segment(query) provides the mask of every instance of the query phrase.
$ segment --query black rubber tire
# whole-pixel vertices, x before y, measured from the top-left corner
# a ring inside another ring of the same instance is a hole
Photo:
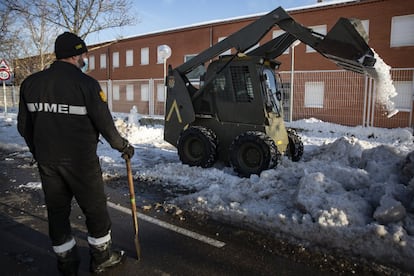
[[[280,154],[273,140],[264,133],[256,131],[248,131],[236,137],[233,141],[229,149],[230,163],[233,168],[238,174],[239,176],[246,177],[250,177],[250,175],[255,174],[259,175],[264,170],[270,169],[276,166],[279,158]]]
[[[217,140],[216,136],[213,131],[207,128],[200,126],[192,126],[187,129],[180,135],[177,148],[179,157],[182,163],[191,166],[197,166],[205,168],[210,167],[214,164],[216,160],[217,150]]]
[[[292,161],[296,162],[300,160],[303,154],[304,150],[303,142],[302,142],[300,138],[297,134],[295,130],[291,129],[287,129],[289,142],[288,147],[286,154]]]

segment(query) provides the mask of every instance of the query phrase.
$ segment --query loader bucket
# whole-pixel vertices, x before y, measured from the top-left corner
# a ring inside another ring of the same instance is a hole
[[[354,19],[340,18],[332,29],[327,34],[324,39],[314,48],[324,56],[328,58],[344,69],[363,74],[367,74],[375,78],[376,74],[374,67],[376,60],[374,57],[374,53],[367,43],[367,35],[359,19]]]

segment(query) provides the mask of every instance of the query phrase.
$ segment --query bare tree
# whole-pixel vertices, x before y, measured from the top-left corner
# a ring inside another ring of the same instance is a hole
[[[132,0],[49,0],[46,7],[47,13],[45,19],[54,25],[77,34],[84,39],[89,34],[112,28],[116,28],[125,26],[132,25],[137,21],[132,13]],[[10,8],[23,14],[37,17],[41,15],[37,10],[27,8],[36,4],[31,0],[5,0]]]
[[[14,61],[20,50],[20,47],[18,47],[20,39],[20,34],[19,30],[15,26],[17,21],[15,15],[3,2],[0,2],[0,59],[6,60],[11,68],[12,74],[15,69],[16,65],[15,67]]]
[[[34,2],[31,0],[5,0],[0,2],[0,9],[9,11],[5,14],[13,14],[13,17],[5,16],[9,21],[3,20],[2,25],[12,26],[20,31],[17,33],[18,39],[8,40],[14,49],[18,49],[21,51],[14,54],[14,59],[19,58],[19,80],[34,72],[41,70],[53,61],[54,55],[52,54],[54,39],[59,32],[68,31],[75,33],[84,39],[88,36],[86,35],[107,29],[116,28],[131,25],[135,23],[135,19],[132,13],[132,0],[39,0]],[[11,23],[12,18],[17,19]],[[0,12],[1,17],[4,12]],[[0,42],[3,37],[1,35]]]
[[[32,48],[34,53],[36,53],[37,65],[39,70],[43,69],[53,61],[53,58],[51,54],[53,46],[53,42],[58,32],[58,28],[51,23],[47,20],[48,12],[48,4],[49,4],[47,0],[38,0],[34,10],[36,12],[36,16],[29,14],[23,18],[26,26],[26,31],[28,35],[27,43],[33,47],[27,47],[28,49]]]
[[[16,51],[15,47],[14,47],[19,38],[19,32],[13,27],[16,21],[10,9],[2,3],[0,1],[0,21],[1,19],[0,26],[0,51],[1,55],[0,58],[8,59],[14,56]]]
[[[8,37],[4,39],[6,44],[9,48],[9,55],[8,59],[12,66],[16,83],[20,83],[24,78],[34,72],[41,70],[51,63],[54,58],[52,54],[53,37],[55,37],[58,32],[57,28],[47,20],[48,10],[46,9],[48,2],[47,0],[38,0],[35,5],[21,6],[21,10],[12,9],[12,6],[6,6],[7,16],[11,22],[8,26]]]

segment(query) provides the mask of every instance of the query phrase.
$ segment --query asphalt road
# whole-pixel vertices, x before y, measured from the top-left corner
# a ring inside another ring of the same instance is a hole
[[[102,275],[278,275],[354,275],[381,275],[370,269],[353,261],[341,260],[333,256],[308,252],[305,248],[290,246],[282,241],[273,240],[254,232],[217,222],[208,218],[202,218],[188,214],[178,214],[174,208],[154,207],[147,210],[139,209],[139,234],[141,250],[141,259],[137,262],[134,241],[134,234],[126,183],[126,179],[119,179],[116,185],[107,185],[109,209],[113,224],[112,235],[114,246],[126,251],[127,259],[123,264],[110,270]],[[0,156],[1,173],[0,178],[0,261],[2,275],[57,275],[56,263],[47,233],[47,220],[42,191],[22,188],[18,185],[39,181],[36,168],[28,166],[30,160],[21,158],[2,152]],[[73,201],[72,224],[75,237],[80,250],[81,260],[80,275],[89,275],[89,254],[86,239],[87,233],[84,222],[84,217],[76,203]],[[159,200],[148,190],[139,187],[139,205],[148,202],[143,194],[148,193],[148,199],[152,199],[151,204]]]

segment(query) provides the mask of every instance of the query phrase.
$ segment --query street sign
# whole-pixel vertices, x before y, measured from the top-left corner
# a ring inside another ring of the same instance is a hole
[[[7,105],[6,88],[5,81],[9,79],[11,76],[10,72],[10,68],[7,63],[3,58],[0,62],[0,80],[2,81],[3,85],[4,104],[4,112],[7,116]]]
[[[3,58],[0,62],[0,80],[4,81],[9,79],[11,75],[10,74],[10,69],[7,63]]]
[[[10,77],[10,72],[8,70],[4,70],[0,69],[0,80],[4,81],[9,79]]]
[[[3,58],[0,62],[0,70],[5,70],[9,71],[10,69],[10,68],[7,63]]]

